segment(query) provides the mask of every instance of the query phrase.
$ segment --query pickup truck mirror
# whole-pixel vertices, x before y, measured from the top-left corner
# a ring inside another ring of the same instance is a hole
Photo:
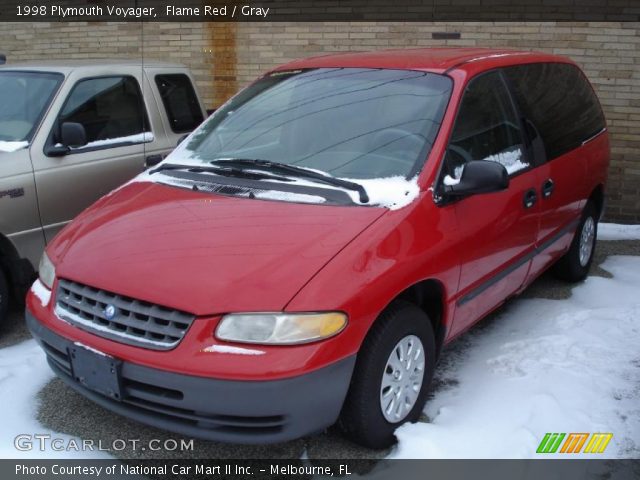
[[[83,147],[87,144],[86,132],[84,127],[82,124],[73,122],[64,122],[61,126],[61,143],[65,146],[73,148]]]
[[[84,146],[87,144],[86,131],[82,124],[73,122],[65,122],[60,126],[59,143],[47,149],[46,154],[50,156],[63,156],[69,153],[70,149]]]
[[[457,184],[445,186],[445,194],[452,196],[462,196],[494,192],[508,188],[509,182],[509,176],[505,167],[501,164],[493,161],[483,160],[474,160],[465,164],[461,175],[460,180]]]

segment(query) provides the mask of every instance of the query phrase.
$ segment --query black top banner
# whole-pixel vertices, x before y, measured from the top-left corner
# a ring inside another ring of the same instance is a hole
[[[562,21],[601,21],[634,22],[640,21],[640,0],[287,0],[263,0],[259,1],[225,0],[118,0],[0,0],[0,22],[98,21],[135,22],[145,21],[244,22],[383,21],[421,22],[488,21],[528,21],[539,22]]]

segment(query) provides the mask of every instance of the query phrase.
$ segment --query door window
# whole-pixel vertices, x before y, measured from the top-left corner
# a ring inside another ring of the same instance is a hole
[[[155,76],[155,81],[157,86],[170,123],[171,128],[174,133],[186,133],[191,131],[197,127],[204,119],[198,99],[189,77],[184,74],[164,74]]]
[[[93,148],[106,148],[151,141],[154,137],[150,131],[143,99],[137,80],[132,77],[105,77],[82,80],[75,85],[68,98],[59,117],[58,125],[67,122],[81,123],[86,131],[87,143],[82,149]]]
[[[445,184],[454,184],[458,182],[465,164],[473,160],[486,160],[498,162],[505,166],[510,175],[530,167],[525,157],[519,122],[508,91],[499,72],[491,72],[472,80],[464,92],[445,159]]]

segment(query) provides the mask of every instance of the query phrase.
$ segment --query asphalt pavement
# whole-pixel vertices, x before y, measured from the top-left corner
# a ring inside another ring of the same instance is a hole
[[[180,441],[181,436],[139,424],[103,409],[70,389],[60,379],[53,379],[39,393],[39,407],[37,418],[43,426],[54,431],[94,441],[96,446],[100,440],[103,446],[111,446],[116,439],[139,439],[139,447],[149,445],[150,440],[159,440],[160,444],[169,439]],[[312,459],[339,459],[382,458],[388,455],[389,451],[377,451],[361,448],[344,439],[333,428],[324,433],[281,444],[257,446],[236,445],[205,441],[195,440],[191,451],[176,451],[168,449],[153,451],[148,448],[134,450],[130,447],[110,453],[120,458],[181,459],[193,458],[224,459],[287,459],[305,457]],[[608,255],[640,255],[640,241],[599,241],[597,247],[591,275],[610,276],[600,265]],[[564,299],[570,297],[572,285],[556,280],[549,274],[544,274],[521,295],[526,298]],[[31,338],[26,328],[21,309],[15,306],[10,315],[9,320],[0,326],[0,349]],[[458,358],[464,351],[466,342],[464,336],[448,345],[443,352],[443,359]],[[437,370],[431,394],[436,396],[439,389],[449,387],[452,380],[438,376]],[[481,321],[477,328],[490,323],[495,314]],[[420,421],[429,421],[426,417]]]

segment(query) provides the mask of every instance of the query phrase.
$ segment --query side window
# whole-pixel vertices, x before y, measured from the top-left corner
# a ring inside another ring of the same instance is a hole
[[[526,119],[533,124],[542,139],[547,159],[552,159],[580,146],[583,142],[599,132],[605,127],[605,122],[599,102],[589,83],[579,69],[572,65],[559,63],[539,63],[506,68],[505,73],[514,86],[516,99]]]
[[[71,122],[82,124],[85,129],[88,143],[83,148],[107,147],[126,144],[138,143],[153,140],[153,136],[149,130],[147,117],[141,92],[137,80],[132,77],[105,77],[82,80],[75,85],[68,98],[59,116],[58,123]]]
[[[465,164],[473,160],[488,160],[503,164],[509,173],[512,174],[529,166],[525,159],[519,122],[515,112],[507,89],[499,73],[491,72],[472,80],[464,92],[445,159],[445,184],[453,184],[458,182]]]
[[[191,131],[197,127],[204,119],[195,91],[188,76],[184,74],[164,74],[155,76],[155,81],[170,123],[171,128],[174,133],[186,133]]]

